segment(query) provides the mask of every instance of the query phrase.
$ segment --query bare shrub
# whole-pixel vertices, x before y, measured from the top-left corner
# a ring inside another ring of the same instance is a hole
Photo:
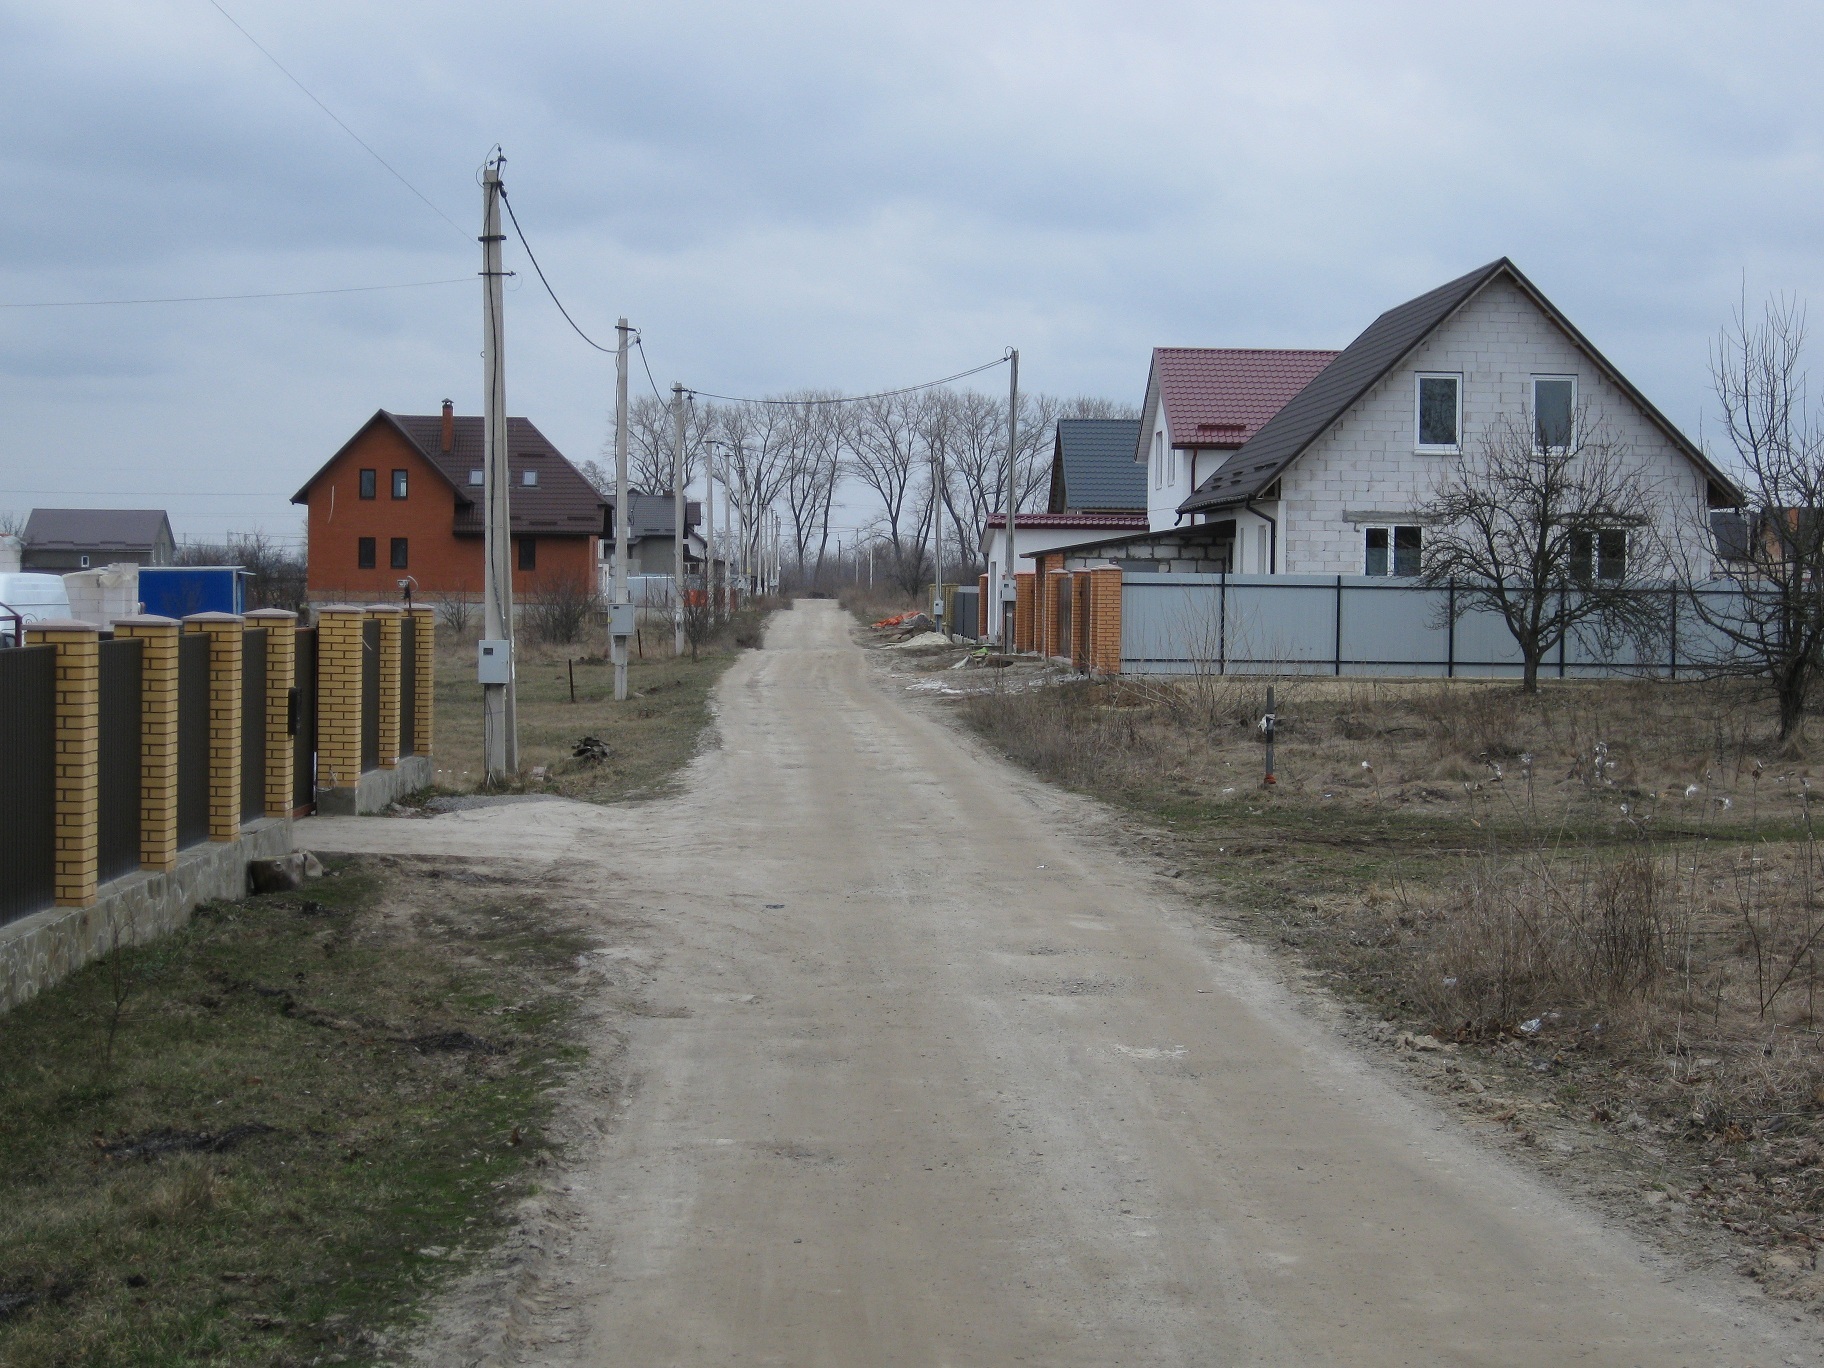
[[[553,578],[532,595],[524,611],[526,628],[534,638],[547,644],[572,644],[579,639],[597,611],[598,596],[592,584],[582,576]]]
[[[436,601],[436,611],[439,622],[453,635],[459,639],[466,637],[474,623],[477,615],[476,606],[467,596],[459,593],[440,595]]]

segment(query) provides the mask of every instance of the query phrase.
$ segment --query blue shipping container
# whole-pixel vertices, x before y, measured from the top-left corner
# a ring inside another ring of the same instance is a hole
[[[146,613],[178,618],[201,612],[222,612],[238,614],[244,612],[244,581],[249,573],[240,567],[218,566],[141,567],[138,574],[139,598]]]

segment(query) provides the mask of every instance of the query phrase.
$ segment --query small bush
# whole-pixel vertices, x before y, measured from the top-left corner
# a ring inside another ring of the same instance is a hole
[[[580,577],[554,579],[539,589],[532,597],[525,610],[526,628],[536,640],[549,644],[572,644],[579,639],[597,611],[599,600],[592,584]]]

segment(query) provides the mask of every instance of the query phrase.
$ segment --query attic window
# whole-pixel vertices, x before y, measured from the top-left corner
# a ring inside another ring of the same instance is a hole
[[[485,474],[483,469],[479,468],[472,468],[468,474],[468,484],[473,487],[477,487],[482,486],[485,482]]]
[[[1416,379],[1416,405],[1417,449],[1428,452],[1453,453],[1459,450],[1461,425],[1461,376],[1453,374],[1419,374]]]
[[[527,487],[535,487],[539,484],[538,471],[534,469],[527,469],[522,472],[522,484]]]

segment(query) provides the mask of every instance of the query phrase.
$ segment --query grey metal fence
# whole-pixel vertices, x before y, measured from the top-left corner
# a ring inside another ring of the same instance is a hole
[[[0,925],[14,921],[52,903],[55,895],[55,647],[40,646],[0,649],[0,757],[4,758],[0,781]]]
[[[98,875],[102,882],[131,872],[139,868],[142,809],[142,686],[143,642],[133,639],[116,639],[99,642],[98,679]]]
[[[379,766],[379,692],[380,670],[380,624],[375,618],[363,622],[361,722],[361,768],[364,773]]]
[[[953,593],[952,620],[947,626],[951,632],[973,640],[981,637],[980,624],[980,587],[956,588]]]
[[[1341,675],[1518,677],[1523,669],[1520,654],[1499,615],[1486,611],[1455,612],[1456,593],[1390,577],[1146,574],[1124,577],[1122,589],[1122,670],[1129,673],[1312,673]],[[1592,631],[1575,632],[1541,667],[1544,674],[1559,678],[1693,673],[1729,654],[1721,635],[1706,626],[1686,591],[1667,587],[1639,591],[1663,614],[1663,628],[1645,641],[1600,641]],[[1735,591],[1719,586],[1699,588],[1712,616],[1726,607]]]
[[[210,639],[201,633],[180,636],[178,656],[178,727],[177,841],[179,849],[208,840],[209,835],[210,773]]]
[[[244,822],[263,817],[265,809],[266,753],[265,711],[268,629],[261,628],[243,631],[241,780],[240,816]]]

